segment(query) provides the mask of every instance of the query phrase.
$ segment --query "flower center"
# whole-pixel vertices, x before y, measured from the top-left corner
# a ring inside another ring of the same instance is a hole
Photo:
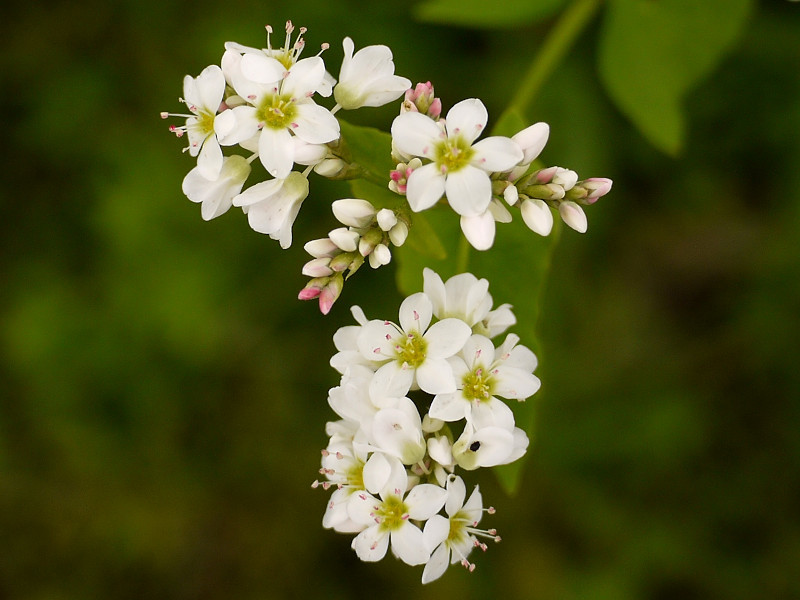
[[[363,471],[364,463],[359,460],[347,469],[345,473],[347,484],[353,491],[357,490],[364,489],[363,476]]]
[[[467,515],[464,511],[458,511],[454,516],[449,519],[450,526],[448,536],[446,540],[447,544],[451,546],[461,543],[468,537],[467,529],[467,525],[469,522]]]
[[[444,172],[451,172],[460,170],[469,163],[474,154],[474,151],[471,146],[460,134],[446,139],[438,144],[435,149],[435,161],[438,167]]]
[[[266,96],[257,110],[256,115],[259,122],[272,129],[284,129],[290,127],[296,116],[296,106],[291,98],[275,94]]]
[[[407,519],[408,508],[399,496],[389,496],[382,504],[376,513],[376,517],[380,520],[380,529],[391,531],[399,529]]]
[[[201,132],[204,137],[214,132],[214,123],[215,115],[211,113],[203,111],[201,111],[195,114],[197,120],[193,127],[198,131]]]
[[[493,383],[491,373],[486,371],[481,365],[464,376],[463,381],[463,388],[462,392],[464,397],[469,400],[484,401],[488,401],[492,395]]]
[[[427,342],[418,332],[413,331],[400,341],[396,347],[397,355],[397,360],[402,364],[406,364],[411,367],[416,368],[425,362]]]

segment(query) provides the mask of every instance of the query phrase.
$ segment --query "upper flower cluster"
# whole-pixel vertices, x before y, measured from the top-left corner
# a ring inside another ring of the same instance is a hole
[[[335,114],[338,110],[383,105],[400,97],[411,85],[410,80],[395,75],[391,51],[385,46],[370,46],[354,53],[354,43],[349,37],[343,40],[345,55],[337,81],[327,72],[321,53],[303,59],[305,27],[293,38],[295,27],[289,21],[286,26],[286,40],[282,48],[273,48],[268,27],[267,48],[259,49],[228,42],[220,64],[207,67],[197,77],[185,76],[183,101],[190,112],[180,115],[162,113],[162,117],[176,116],[186,118],[185,125],[169,128],[178,135],[188,135],[190,156],[197,157],[197,165],[184,179],[183,190],[190,200],[201,203],[201,215],[207,220],[217,217],[234,206],[242,207],[253,229],[278,240],[284,249],[292,243],[291,229],[301,205],[308,194],[307,176],[312,168],[327,176],[334,175],[343,165],[333,149],[340,136],[340,126]],[[271,178],[256,184],[242,192],[256,157]],[[336,98],[337,104],[330,109],[316,103],[315,96]],[[296,164],[305,167],[303,173],[293,171]],[[223,148],[232,148],[226,157]]]
[[[483,507],[478,487],[466,503],[466,486],[455,472],[510,463],[523,455],[529,442],[524,432],[515,425],[514,414],[504,400],[524,400],[539,390],[536,356],[511,333],[496,347],[492,339],[502,334],[516,321],[508,304],[493,309],[487,281],[466,273],[444,281],[430,269],[424,269],[424,291],[407,297],[400,306],[398,321],[368,320],[358,307],[352,309],[358,325],[342,327],[333,337],[337,351],[330,363],[341,375],[340,385],[329,390],[328,403],[341,419],[328,425],[330,440],[323,456],[324,487],[336,486],[323,519],[324,526],[343,532],[358,534],[352,544],[360,559],[370,561],[382,559],[390,544],[394,554],[410,565],[425,564],[423,583],[441,576],[450,561],[474,568],[466,559],[479,534],[496,535],[476,529]]]

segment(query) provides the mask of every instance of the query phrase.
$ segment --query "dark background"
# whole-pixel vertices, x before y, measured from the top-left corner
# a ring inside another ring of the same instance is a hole
[[[535,434],[520,490],[508,498],[488,472],[477,477],[504,541],[479,557],[473,575],[456,566],[434,585],[419,586],[421,571],[388,558],[377,564],[359,563],[346,537],[321,528],[327,493],[311,489],[331,412],[325,396],[338,377],[328,366],[334,329],[352,322],[346,308],[357,301],[372,315],[393,315],[399,302],[391,267],[356,275],[329,317],[294,298],[306,280],[298,273],[306,257],[299,242],[287,251],[251,230],[237,209],[208,224],[179,189],[192,162],[158,117],[160,110],[181,111],[182,78],[218,61],[226,39],[260,47],[266,22],[280,33],[287,17],[309,28],[307,53],[328,40],[327,65],[336,75],[345,34],[361,46],[383,42],[393,49],[398,73],[416,81],[432,80],[446,108],[465,97],[481,97],[496,116],[551,23],[487,32],[409,22],[406,8],[392,3],[91,1],[8,7],[0,57],[4,127],[0,264],[0,599],[409,598],[798,598],[800,549],[800,371],[797,367],[800,301],[800,143],[800,5],[781,1],[761,2],[726,59],[687,97],[688,140],[676,159],[656,151],[610,103],[596,76],[596,34],[590,30],[547,83],[529,115],[552,125],[544,161],[615,180],[613,192],[588,210],[589,233],[564,232],[555,255],[540,322],[544,379]],[[300,243],[331,230],[330,201],[347,195],[346,187],[315,178],[294,232]],[[359,122],[387,128],[396,106],[358,111]]]

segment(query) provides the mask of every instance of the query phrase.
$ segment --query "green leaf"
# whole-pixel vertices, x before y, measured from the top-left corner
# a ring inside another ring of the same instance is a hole
[[[552,15],[565,4],[565,0],[505,0],[501,7],[485,0],[433,0],[417,5],[414,11],[416,18],[423,21],[482,29],[509,27],[515,27],[546,18]]]
[[[498,224],[494,246],[486,252],[471,251],[469,271],[478,277],[488,279],[495,307],[505,303],[512,303],[518,324],[512,328],[520,337],[522,343],[530,347],[539,355],[540,351],[536,328],[541,299],[559,229],[557,221],[550,237],[543,238],[531,232],[517,214],[515,220],[508,224]],[[429,227],[436,231],[445,251],[444,257],[434,259],[418,251],[408,243],[394,251],[398,265],[398,285],[403,294],[409,294],[422,290],[422,272],[424,267],[430,267],[445,280],[456,274],[459,250],[463,237],[460,230],[458,215],[442,206],[424,212]],[[525,430],[532,441],[534,436],[535,408],[541,397],[541,392],[524,402],[511,404],[518,426]],[[498,479],[507,492],[512,493],[517,489],[527,455],[510,465],[496,469]]]
[[[389,133],[374,128],[354,125],[340,119],[341,135],[343,140],[345,152],[349,160],[353,164],[361,171],[361,175],[377,185],[388,184],[390,171],[396,167],[391,157],[391,137]]]
[[[619,108],[656,147],[671,155],[676,155],[681,149],[685,136],[685,120],[681,104],[687,92],[714,68],[742,31],[750,11],[752,0],[610,0],[603,29],[599,52],[599,71],[606,89]]]

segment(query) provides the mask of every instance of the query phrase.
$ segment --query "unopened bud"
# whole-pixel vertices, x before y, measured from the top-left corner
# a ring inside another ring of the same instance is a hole
[[[358,248],[358,244],[360,237],[357,232],[347,228],[343,227],[332,230],[329,233],[329,237],[333,243],[337,245],[343,252],[353,252]]]
[[[360,254],[365,257],[371,253],[378,244],[382,243],[383,239],[383,233],[380,229],[374,228],[366,232],[360,239],[358,250]]]
[[[408,236],[409,230],[408,226],[404,221],[399,221],[389,232],[389,238],[392,244],[397,247],[402,246],[405,242]]]
[[[311,277],[325,277],[333,274],[333,270],[329,267],[331,259],[326,257],[322,257],[318,258],[315,258],[307,262],[303,267],[302,274]]]
[[[313,170],[320,175],[327,178],[336,178],[342,175],[346,171],[348,166],[346,162],[339,158],[334,157],[330,158],[325,158],[314,166]]]
[[[340,273],[350,268],[356,253],[354,252],[345,252],[331,259],[330,263],[330,267],[335,273]]]
[[[344,282],[343,278],[341,274],[338,274],[330,278],[327,285],[322,290],[319,296],[319,303],[320,311],[324,314],[328,314],[330,311],[333,305],[340,295],[343,288]]]
[[[377,245],[369,255],[369,260],[370,266],[375,269],[387,264],[391,261],[391,253],[388,247],[382,243]]]
[[[340,248],[332,241],[328,238],[321,238],[323,239],[312,240],[306,243],[304,246],[305,251],[316,258],[325,257],[330,258],[340,253]]]
[[[536,184],[527,186],[522,189],[522,192],[527,196],[544,200],[555,201],[560,200],[564,197],[565,192],[563,187],[554,183],[549,183],[547,184]]]
[[[549,125],[543,122],[539,122],[532,125],[514,135],[511,139],[517,143],[523,152],[523,159],[520,164],[530,165],[539,155],[543,149],[549,137]]]
[[[528,228],[542,236],[547,236],[551,232],[553,224],[553,217],[552,212],[548,205],[543,201],[538,199],[527,199],[522,202],[520,209],[523,220]]]
[[[585,213],[577,203],[570,201],[562,201],[558,207],[560,216],[567,225],[579,233],[586,233],[588,225]]]
[[[332,210],[336,218],[342,223],[347,226],[360,228],[368,226],[372,222],[376,212],[374,206],[366,200],[349,198],[337,200],[332,203]]]
[[[387,232],[391,230],[391,228],[395,226],[397,222],[397,218],[395,214],[392,210],[384,208],[379,211],[376,216],[378,224],[381,230]]]
[[[437,98],[435,98],[433,85],[429,82],[424,83],[419,83],[412,89],[406,91],[404,100],[401,106],[401,113],[406,112],[418,112],[426,115],[434,119],[438,119],[441,113],[441,101]]]

